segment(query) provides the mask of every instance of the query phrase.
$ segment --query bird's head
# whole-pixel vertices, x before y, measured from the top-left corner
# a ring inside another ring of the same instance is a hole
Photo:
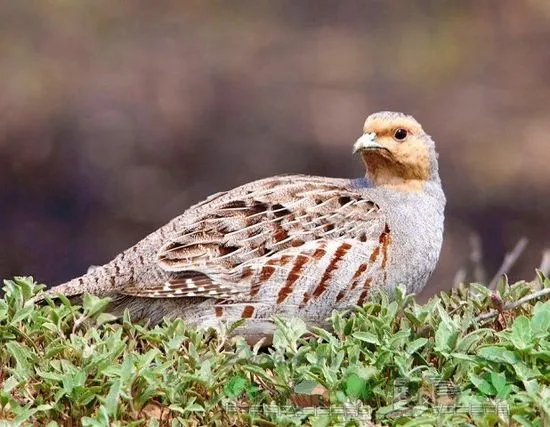
[[[355,143],[353,147],[353,153],[360,153],[367,169],[366,178],[376,186],[388,186],[407,191],[418,191],[422,189],[425,183],[431,180],[439,180],[437,160],[437,155],[433,141],[424,131],[419,123],[411,116],[395,112],[379,112],[371,115],[366,119],[363,130],[363,134]]]

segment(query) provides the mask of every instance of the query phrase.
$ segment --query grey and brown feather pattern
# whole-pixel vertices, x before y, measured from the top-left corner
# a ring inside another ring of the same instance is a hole
[[[441,188],[433,143],[413,118],[399,113],[376,113],[367,119],[363,136],[355,143],[354,150],[361,153],[368,172],[364,179],[352,180],[299,175],[277,176],[253,182],[226,192],[219,193],[194,206],[105,265],[67,283],[51,289],[48,293],[75,296],[85,292],[112,296],[115,313],[128,308],[133,316],[157,322],[164,317],[179,317],[198,326],[218,326],[220,321],[251,319],[238,331],[252,339],[269,334],[272,329],[270,318],[275,315],[298,316],[313,324],[322,325],[333,309],[347,309],[365,302],[373,291],[391,291],[398,283],[404,283],[412,292],[421,289],[435,266],[441,245],[445,199]],[[410,140],[401,141],[395,135],[404,129]]]

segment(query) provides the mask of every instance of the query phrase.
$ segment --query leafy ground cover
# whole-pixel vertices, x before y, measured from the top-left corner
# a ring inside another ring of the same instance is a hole
[[[503,279],[494,292],[479,284],[464,285],[419,305],[400,288],[392,302],[382,296],[351,313],[334,313],[331,319],[333,330],[307,329],[302,321],[276,319],[278,326],[271,348],[250,347],[239,337],[230,337],[231,329],[216,332],[191,330],[177,319],[152,328],[132,323],[128,316],[116,322],[105,310],[109,300],[86,295],[81,306],[73,305],[66,299],[37,306],[31,298],[43,287],[28,277],[5,281],[4,296],[0,301],[0,424],[71,425],[99,426],[114,425],[259,425],[263,426],[294,425],[474,425],[478,426],[511,425],[542,426],[550,423],[550,303],[547,299],[550,281],[540,273],[538,282],[509,284]],[[520,303],[536,290],[540,297]]]

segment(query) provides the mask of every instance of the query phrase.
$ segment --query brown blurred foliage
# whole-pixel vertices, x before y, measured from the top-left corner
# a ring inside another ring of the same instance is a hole
[[[0,3],[0,216],[0,275],[32,274],[40,281],[54,284],[84,272],[88,265],[103,263],[208,194],[268,175],[291,172],[353,177],[363,174],[360,162],[349,154],[367,114],[388,108],[413,114],[438,143],[442,176],[449,200],[445,243],[439,267],[431,282],[431,291],[450,287],[456,270],[469,264],[469,234],[480,234],[487,272],[495,272],[503,255],[523,235],[530,239],[529,248],[513,272],[517,277],[530,278],[550,235],[550,167],[550,4],[547,0],[482,2],[476,0],[399,2],[367,1],[290,0],[117,2],[54,0]]]

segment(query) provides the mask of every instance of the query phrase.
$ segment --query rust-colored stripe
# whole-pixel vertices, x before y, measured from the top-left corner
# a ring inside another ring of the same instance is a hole
[[[383,243],[390,232],[390,230],[388,224],[385,224],[384,231],[380,234],[379,239],[379,243]]]
[[[216,317],[220,317],[223,316],[224,312],[224,311],[223,307],[216,306],[215,309],[215,313]]]
[[[293,260],[293,256],[289,255],[283,255],[285,256],[281,256],[280,261],[277,263],[282,266],[286,264],[291,261],[292,258]]]
[[[347,288],[342,290],[337,294],[336,301],[337,302],[338,302],[345,296]]]
[[[288,263],[293,257],[289,255],[285,255],[277,259],[268,260],[262,269],[261,269],[258,281],[251,286],[250,296],[256,296],[259,291],[260,287],[271,278],[276,269],[276,266],[282,266]]]
[[[351,290],[355,289],[355,288],[359,282],[359,280],[358,280],[362,274],[367,270],[368,264],[364,263],[359,266],[359,267],[355,273],[351,280],[352,282],[350,289]]]
[[[298,247],[304,244],[305,242],[303,240],[299,239],[295,239],[291,241],[291,246],[294,247]]]
[[[242,315],[241,313],[241,318],[251,318],[254,313],[255,309],[253,306],[249,305],[247,305],[243,310]]]
[[[347,243],[344,243],[339,246],[335,252],[333,257],[326,269],[324,274],[320,282],[313,292],[312,295],[313,298],[317,298],[324,293],[327,287],[328,282],[332,276],[333,273],[336,268],[338,263],[348,251],[351,247],[351,245]]]
[[[298,255],[296,258],[291,270],[288,275],[286,279],[285,285],[281,288],[278,295],[277,304],[281,304],[293,291],[295,282],[299,279],[301,271],[303,267],[308,261],[309,257],[302,255]]]
[[[372,278],[367,278],[364,284],[363,289],[358,300],[357,305],[363,305],[363,304],[367,297],[369,293],[371,284],[372,282]]]
[[[245,266],[247,267],[244,267],[241,273],[241,279],[245,279],[249,277],[253,274],[253,269],[249,266]]]
[[[369,261],[371,264],[375,262],[378,256],[380,251],[380,247],[378,245],[373,251],[369,259]]]
[[[362,274],[364,273],[368,266],[368,264],[364,263],[362,263],[356,271],[353,276],[350,282],[351,284],[339,292],[336,298],[336,302],[338,302],[345,296],[348,291],[352,291],[357,285]]]
[[[273,235],[274,239],[275,242],[279,242],[284,240],[288,238],[289,236],[286,230],[281,227],[277,227],[277,229]]]
[[[382,259],[381,266],[384,270],[387,264],[389,244],[391,244],[391,237],[389,228],[387,224],[386,223],[384,232],[381,234],[380,239],[379,239],[382,246]]]
[[[302,308],[308,303],[311,298],[311,294],[307,292],[306,292],[303,297],[303,299],[301,303],[299,305],[300,310]]]
[[[275,266],[274,268],[275,262],[272,260],[266,263],[262,268],[260,272],[259,281],[259,285],[268,281],[275,271]],[[258,287],[254,287],[251,292],[251,296],[252,296],[256,295],[259,289]]]
[[[326,254],[326,250],[322,248],[317,248],[313,254],[312,257],[317,260],[320,260]]]

